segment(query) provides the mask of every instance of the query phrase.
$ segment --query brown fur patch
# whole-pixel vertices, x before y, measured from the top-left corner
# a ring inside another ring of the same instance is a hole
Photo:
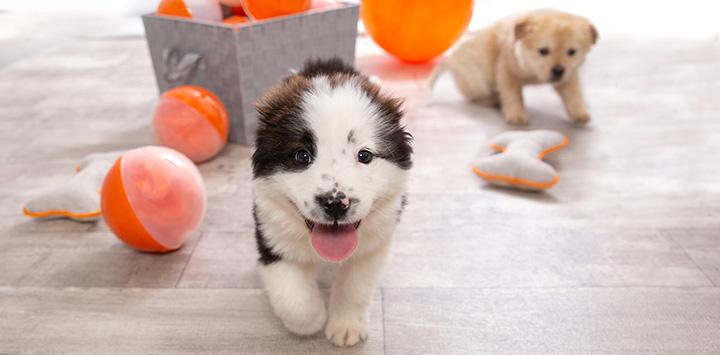
[[[312,81],[304,76],[295,75],[290,77],[281,85],[274,87],[256,103],[256,108],[259,114],[260,119],[269,124],[276,124],[281,120],[290,116],[298,116],[301,112],[301,104],[303,99],[303,95],[312,88]]]

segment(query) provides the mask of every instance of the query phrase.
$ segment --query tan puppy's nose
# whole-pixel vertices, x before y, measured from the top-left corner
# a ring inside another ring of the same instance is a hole
[[[557,65],[551,69],[552,77],[553,80],[557,80],[561,79],[565,71],[565,69],[563,66]]]

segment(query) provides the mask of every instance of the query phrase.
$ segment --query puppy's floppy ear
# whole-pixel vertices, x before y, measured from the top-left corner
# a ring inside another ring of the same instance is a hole
[[[589,27],[590,32],[592,43],[592,44],[596,44],[599,37],[598,31],[597,30],[595,26],[591,23],[590,22]]]
[[[516,22],[514,26],[514,39],[515,41],[523,39],[525,37],[533,31],[533,26],[529,18],[525,18]]]

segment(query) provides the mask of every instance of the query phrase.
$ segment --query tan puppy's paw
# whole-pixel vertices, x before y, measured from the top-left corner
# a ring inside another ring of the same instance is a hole
[[[585,112],[580,112],[582,113],[575,113],[571,115],[570,114],[570,118],[573,122],[581,124],[587,124],[591,119],[591,117],[589,113]]]
[[[518,111],[516,112],[506,112],[504,113],[505,119],[508,124],[515,125],[528,125],[529,123],[529,119],[527,113],[523,111]]]
[[[483,97],[473,98],[471,101],[476,104],[486,107],[493,108],[500,108],[501,106],[499,98],[496,96],[491,96],[489,97]]]
[[[567,113],[571,121],[581,124],[586,124],[591,120],[591,116],[586,109],[584,104],[580,104],[568,105],[566,104]]]

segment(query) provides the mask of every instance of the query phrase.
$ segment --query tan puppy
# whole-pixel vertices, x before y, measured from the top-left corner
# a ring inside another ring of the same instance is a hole
[[[582,96],[578,70],[592,46],[598,39],[598,32],[588,19],[555,10],[536,10],[522,15],[500,21],[476,33],[462,43],[435,69],[430,79],[431,87],[443,71],[449,70],[460,92],[469,99],[487,106],[500,106],[508,124],[528,124],[528,117],[523,104],[522,89],[523,85],[548,83],[552,85],[563,100],[567,113],[573,121],[584,123],[591,120]]]

